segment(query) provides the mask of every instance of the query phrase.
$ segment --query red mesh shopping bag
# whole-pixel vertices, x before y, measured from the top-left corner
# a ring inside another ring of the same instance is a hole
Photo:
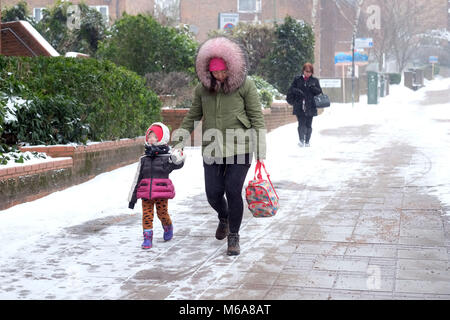
[[[279,198],[273,186],[268,173],[263,162],[257,160],[254,179],[249,182],[246,188],[246,198],[248,205],[249,210],[251,211],[254,217],[269,217],[274,216],[279,208]],[[261,172],[261,168],[263,168],[267,176],[267,180],[263,179]]]

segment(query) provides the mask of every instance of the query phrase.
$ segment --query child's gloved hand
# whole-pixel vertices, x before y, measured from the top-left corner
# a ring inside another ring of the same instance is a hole
[[[174,149],[171,154],[171,158],[172,162],[176,165],[178,165],[184,162],[186,157],[186,156],[183,151],[184,150],[178,149]]]

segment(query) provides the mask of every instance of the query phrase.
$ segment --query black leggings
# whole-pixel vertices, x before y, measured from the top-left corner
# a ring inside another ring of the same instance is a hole
[[[250,155],[246,155],[245,160],[245,164],[236,164],[236,160],[233,164],[226,164],[225,160],[222,165],[216,163],[210,164],[204,163],[205,187],[208,202],[211,206],[218,214],[219,219],[228,219],[229,225],[229,229],[231,233],[238,233],[242,221],[244,205],[243,201],[242,192],[243,187],[247,173],[251,165],[251,159]]]
[[[309,143],[311,137],[312,131],[312,125],[313,117],[310,117],[303,114],[299,115],[297,113],[298,125],[298,132],[300,141],[303,142]]]

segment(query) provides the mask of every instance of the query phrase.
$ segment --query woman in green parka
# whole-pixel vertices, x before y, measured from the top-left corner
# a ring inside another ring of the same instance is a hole
[[[262,161],[265,157],[265,123],[258,94],[254,82],[247,77],[247,59],[245,51],[236,42],[224,37],[216,37],[208,40],[200,46],[196,59],[196,73],[201,83],[196,87],[193,104],[183,121],[181,127],[191,133],[194,129],[196,122],[202,120],[202,147],[206,194],[209,203],[218,214],[219,223],[216,232],[216,239],[221,240],[227,237],[228,241],[227,255],[236,255],[240,254],[239,237],[239,231],[243,215],[244,203],[242,195],[242,190],[254,153],[257,160]]]

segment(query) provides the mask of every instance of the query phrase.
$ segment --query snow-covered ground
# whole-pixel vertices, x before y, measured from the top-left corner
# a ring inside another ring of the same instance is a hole
[[[297,203],[302,192],[281,187],[291,183],[318,187],[339,189],[345,182],[364,174],[369,174],[372,169],[364,164],[371,156],[371,152],[399,143],[404,143],[419,149],[412,160],[418,162],[417,173],[411,180],[422,185],[437,186],[428,192],[439,198],[444,207],[450,208],[450,173],[448,161],[450,157],[450,103],[422,105],[430,93],[450,89],[450,79],[439,78],[425,83],[426,87],[414,92],[402,86],[392,86],[390,96],[381,99],[379,105],[367,105],[367,97],[362,95],[360,104],[335,104],[313,120],[312,148],[301,148],[297,145],[298,139],[296,123],[283,126],[269,133],[267,139],[267,158],[265,162],[275,186],[279,185],[279,196],[285,199],[277,216],[281,219],[285,213]],[[32,202],[21,204],[0,212],[0,265],[2,269],[10,267],[27,269],[30,262],[37,263],[42,259],[42,251],[32,249],[37,245],[43,245],[52,251],[52,242],[42,243],[67,232],[71,228],[93,220],[117,216],[119,220],[134,216],[139,222],[141,211],[139,203],[134,210],[128,209],[127,199],[137,164],[133,164],[98,176],[87,182],[50,195]],[[178,245],[177,230],[184,230],[184,235],[202,229],[206,220],[215,221],[212,210],[207,219],[203,212],[198,214],[192,213],[193,204],[203,200],[203,208],[208,208],[204,191],[203,169],[200,148],[186,148],[187,159],[185,167],[170,174],[177,192],[176,198],[169,202],[170,213],[175,225],[175,237],[172,246]],[[127,248],[134,248],[130,255],[135,256],[144,255],[140,250],[141,234],[140,224],[136,222],[133,228],[121,229],[116,235],[95,244],[100,248],[104,245],[111,248],[131,238],[135,243],[126,244]],[[25,275],[16,279],[28,293],[27,298],[45,298],[44,292],[51,287],[49,282],[38,290],[35,282],[27,281]],[[362,125],[377,133],[373,138],[356,141],[347,139],[353,129]],[[118,269],[127,263],[128,256],[121,256],[127,250],[119,247],[117,253],[110,252],[107,265],[114,264]],[[79,275],[86,271],[73,257],[66,261],[65,272],[76,274],[77,281],[86,281]],[[243,222],[243,227],[251,221],[259,235],[271,224],[272,219],[261,219],[256,222],[247,215]],[[20,293],[8,293],[13,281],[0,278],[0,298],[20,297]],[[156,260],[168,252],[159,241],[150,251]],[[173,255],[167,262],[171,268],[183,267],[183,259]],[[121,296],[119,283],[101,297],[117,298]],[[210,252],[212,239],[194,248],[200,252]],[[348,134],[343,136],[328,134],[331,130],[348,128]],[[183,293],[175,289],[168,298],[184,298]],[[64,240],[60,239],[55,252],[64,251]],[[317,207],[304,214],[314,216],[321,208]],[[253,177],[254,164],[248,174],[247,181]],[[53,292],[56,297],[68,297],[62,292]],[[246,258],[254,261],[259,258],[257,253]],[[330,161],[345,158],[353,161]],[[67,243],[75,244],[68,235]],[[114,272],[108,269],[109,276],[114,277]],[[49,267],[48,275],[56,271]],[[160,225],[155,216],[155,227]],[[159,230],[154,236],[161,236]],[[99,266],[105,270],[111,267]],[[429,164],[423,169],[423,163]],[[212,234],[215,227],[211,225]],[[124,235],[131,230],[132,234]]]

